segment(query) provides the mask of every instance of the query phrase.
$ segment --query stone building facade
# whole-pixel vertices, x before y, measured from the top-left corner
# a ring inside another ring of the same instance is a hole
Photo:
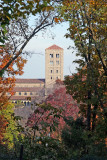
[[[19,101],[20,101],[26,105],[28,105],[35,101],[39,103],[47,94],[47,90],[50,90],[57,79],[63,80],[63,49],[60,47],[56,45],[53,45],[45,50],[45,79],[16,79],[14,91],[15,93],[15,95],[11,97],[12,102],[17,103]]]
[[[15,95],[11,97],[12,102],[17,103],[19,101],[20,101],[26,105],[32,104],[31,103],[31,102],[40,100],[40,95],[43,96],[45,92],[44,90],[45,86],[45,79],[16,79],[15,85],[14,89]]]
[[[52,85],[52,83],[53,83],[58,79],[63,80],[63,49],[61,47],[54,45],[50,47],[45,50],[45,82],[46,86]]]

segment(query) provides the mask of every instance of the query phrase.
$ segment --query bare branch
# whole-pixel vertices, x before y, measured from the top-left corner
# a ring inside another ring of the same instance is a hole
[[[49,13],[45,18],[40,25],[35,28],[32,33],[29,37],[29,38],[26,39],[26,40],[21,47],[14,57],[12,57],[8,63],[0,70],[1,75],[2,73],[2,72],[6,70],[12,62],[18,58],[21,54],[23,50],[31,39],[32,39],[32,36],[33,38],[35,34],[36,34],[43,29],[45,29],[47,27],[52,25],[54,21],[54,17],[50,23],[48,23],[44,24],[48,17],[49,17]]]
[[[21,29],[24,34],[24,37],[27,41],[28,38],[26,34],[24,29],[20,20],[16,21],[20,24]]]

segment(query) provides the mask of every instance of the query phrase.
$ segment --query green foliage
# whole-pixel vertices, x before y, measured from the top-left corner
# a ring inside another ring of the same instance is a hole
[[[66,38],[70,38],[74,41],[77,52],[76,56],[80,58],[74,61],[74,63],[77,63],[79,67],[77,69],[77,73],[73,75],[70,77],[65,78],[65,83],[67,90],[68,93],[72,95],[75,100],[80,104],[80,113],[87,118],[87,126],[88,130],[94,130],[98,123],[100,118],[106,118],[107,116],[106,101],[106,85],[107,79],[106,81],[107,76],[106,57],[106,29],[105,31],[106,25],[106,15],[105,13],[106,5],[105,1],[87,0],[88,1],[78,0],[71,1],[67,0],[69,1],[63,1],[63,5],[60,6],[59,10],[60,14],[64,19],[64,20],[69,22],[68,34],[67,32],[66,37]],[[91,126],[92,123],[92,128]]]
[[[4,69],[1,73],[0,71],[0,76],[1,78],[4,73]]]
[[[15,104],[9,103],[7,107],[3,112],[2,110],[2,113],[4,116],[8,124],[7,125],[5,134],[4,132],[3,144],[4,144],[8,146],[8,149],[10,149],[14,148],[15,143],[19,140],[19,135],[22,130],[22,129],[18,123],[18,119],[19,121],[20,119],[21,118],[14,115],[14,109],[13,111],[14,105]]]
[[[23,140],[24,135],[23,137],[22,131],[24,131],[22,127],[20,126],[18,120],[19,122],[20,118],[21,117],[15,116],[13,108],[14,108],[14,104],[10,103],[9,102],[7,106],[3,111],[2,109],[2,114],[6,120],[7,123],[5,133],[3,133],[3,137],[2,141],[0,145],[0,160],[17,160],[19,156],[20,149],[19,148],[20,145]]]
[[[53,139],[50,137],[36,137],[36,138],[34,142],[31,138],[25,137],[24,144],[23,143],[24,149],[24,151],[23,160],[36,160],[34,159],[41,160],[59,160],[66,159],[66,152],[63,147],[63,146],[60,141]]]
[[[93,156],[95,155],[89,156],[90,155],[86,156],[85,156],[79,160],[106,160],[106,157],[105,157],[101,156],[103,157],[99,156],[101,157],[97,156]]]
[[[92,158],[95,159],[94,157],[98,157],[96,158],[101,159],[100,157],[106,157],[106,147],[104,139],[104,137],[101,142],[101,136],[99,140],[99,133],[97,132],[92,133],[91,131],[87,131],[86,128],[86,124],[82,117],[77,119],[78,120],[68,119],[70,120],[65,119],[67,125],[68,125],[62,132],[62,141],[65,145],[66,148],[68,152],[69,158],[67,159],[81,159],[81,160],[86,158],[87,160]]]
[[[26,130],[24,133],[24,136],[21,136],[21,134],[22,130],[18,130],[16,126],[15,127],[15,122],[12,123],[13,118],[15,121],[18,117],[15,118],[13,113],[11,112],[12,117],[13,117],[10,122],[8,129],[7,127],[7,132],[9,133],[7,137],[9,141],[7,141],[8,149],[5,144],[4,146],[1,145],[2,154],[0,156],[1,160],[6,160],[7,156],[9,160],[15,160],[19,159],[20,155],[20,149],[22,144],[23,146],[23,160],[52,160],[94,160],[99,159],[105,160],[106,153],[105,140],[104,142],[105,137],[106,136],[102,134],[106,131],[106,128],[104,128],[106,122],[105,122],[103,118],[103,122],[99,123],[99,128],[97,124],[97,126],[96,130],[92,133],[91,131],[87,131],[86,128],[86,123],[84,119],[83,118],[79,118],[75,120],[71,117],[69,119],[64,118],[66,125],[62,132],[62,137],[60,142],[60,140],[51,138],[49,134],[48,136],[41,135],[33,137],[33,134]],[[10,110],[12,106],[11,104],[8,109]],[[103,130],[99,131],[100,128],[101,130],[101,124],[103,129]],[[10,115],[7,116],[8,119],[10,119]],[[38,113],[38,110],[34,112]],[[12,148],[13,144],[15,146]],[[46,110],[46,105],[45,108]],[[48,107],[51,109],[49,106]],[[16,134],[19,133],[18,135]],[[8,114],[8,110],[7,113]]]

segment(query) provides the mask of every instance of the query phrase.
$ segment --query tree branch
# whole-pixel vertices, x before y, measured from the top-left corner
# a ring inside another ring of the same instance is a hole
[[[26,39],[26,40],[20,49],[19,52],[17,52],[15,56],[11,58],[7,64],[0,70],[0,74],[2,75],[3,71],[5,71],[13,61],[17,59],[21,54],[23,50],[31,39],[32,39],[33,36],[41,30],[53,24],[54,20],[54,17],[51,22],[52,23],[50,23],[43,25],[46,20],[47,19],[49,15],[48,13],[48,16],[46,16],[42,23],[37,27],[36,27],[32,33],[29,37],[29,38]]]

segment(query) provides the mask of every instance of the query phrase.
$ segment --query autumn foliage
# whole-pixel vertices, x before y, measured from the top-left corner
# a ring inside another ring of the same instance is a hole
[[[2,139],[3,139],[5,131],[5,129],[8,123],[3,115],[0,115],[0,144]]]
[[[3,76],[0,76],[0,141],[1,141],[3,137],[3,132],[4,134],[7,124],[8,124],[6,119],[4,115],[1,113],[3,113],[2,111],[6,110],[8,104],[9,98],[10,96],[14,95],[13,88],[15,85],[15,75],[16,75],[20,74],[19,75],[23,74],[22,68],[23,70],[24,65],[26,62],[26,60],[21,57],[18,57],[14,62],[10,64],[6,71],[3,74]],[[11,58],[11,54],[8,53],[8,50],[4,49],[6,48],[0,47],[0,69],[1,69],[8,63]],[[15,63],[17,67],[15,69],[14,65]]]
[[[64,118],[74,117],[72,118],[76,119],[77,118],[79,110],[77,103],[73,100],[72,96],[66,93],[66,90],[64,86],[62,84],[59,88],[55,89],[55,90],[52,94],[48,96],[45,102],[45,104],[41,105],[36,109],[34,114],[33,114],[29,117],[27,125],[33,128],[34,126],[37,127],[42,126],[39,128],[43,129],[43,123],[45,123],[45,129],[47,126],[48,133],[50,133],[52,129],[54,131],[51,134],[51,135],[54,139],[55,137],[60,138],[61,132],[65,125]]]

